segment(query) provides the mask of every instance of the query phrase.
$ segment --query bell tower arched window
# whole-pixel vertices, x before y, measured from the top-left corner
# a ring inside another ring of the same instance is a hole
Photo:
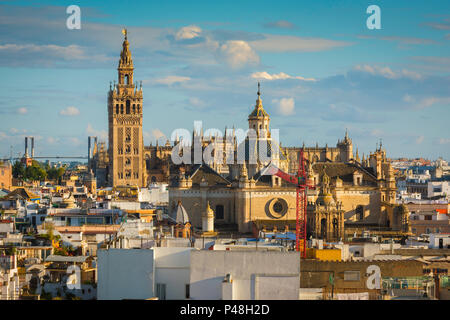
[[[130,114],[131,113],[130,100],[127,100],[126,103],[126,114]]]

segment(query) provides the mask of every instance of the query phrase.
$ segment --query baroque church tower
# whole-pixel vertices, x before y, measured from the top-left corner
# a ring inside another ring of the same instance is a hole
[[[145,185],[146,180],[144,167],[143,154],[144,149],[143,142],[143,132],[142,128],[143,120],[143,106],[142,81],[139,90],[137,84],[133,82],[133,73],[134,67],[127,37],[126,28],[123,32],[125,36],[119,62],[118,71],[118,84],[110,87],[108,98],[109,145],[109,186],[133,185],[141,187]]]
[[[257,159],[256,163],[248,163],[248,175],[253,176],[271,162],[271,163],[280,168],[280,152],[282,152],[277,140],[276,142],[271,135],[270,128],[270,119],[269,115],[265,110],[263,106],[261,96],[260,83],[258,82],[257,100],[253,110],[248,117],[248,122],[249,130],[253,130],[255,136],[253,142],[251,137],[247,147],[248,161],[253,157]],[[281,180],[275,177],[272,177],[273,182]]]

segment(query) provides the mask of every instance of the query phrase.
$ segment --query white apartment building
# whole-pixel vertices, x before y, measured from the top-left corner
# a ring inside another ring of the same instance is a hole
[[[444,197],[446,196],[448,200],[450,196],[450,186],[449,181],[429,181],[428,184],[428,196],[429,198],[439,196]]]
[[[195,249],[187,247],[183,248],[165,247],[156,247],[152,249],[116,249],[100,250],[97,252],[98,258],[98,300],[144,299],[148,299],[156,297],[162,300],[177,300],[189,298],[190,258],[190,252]]]
[[[190,295],[193,300],[280,300],[298,300],[300,284],[300,260],[298,252],[260,251],[208,250],[191,251],[190,290]]]

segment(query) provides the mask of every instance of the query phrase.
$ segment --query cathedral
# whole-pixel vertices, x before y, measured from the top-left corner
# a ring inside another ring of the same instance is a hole
[[[296,174],[301,149],[306,160],[308,177],[317,187],[307,193],[307,235],[330,241],[338,241],[352,234],[368,230],[383,236],[400,236],[409,233],[408,213],[406,207],[397,204],[395,199],[396,189],[394,171],[381,144],[376,150],[366,157],[353,152],[353,142],[346,131],[343,140],[338,140],[336,147],[304,147],[283,147],[272,139],[270,132],[270,117],[263,106],[259,84],[256,102],[252,111],[248,116],[248,127],[257,135],[253,140],[248,137],[241,143],[225,137],[204,137],[202,132],[193,130],[191,148],[198,142],[203,152],[210,144],[220,145],[224,155],[209,162],[174,164],[170,156],[180,142],[176,140],[173,145],[168,141],[163,145],[143,146],[143,94],[142,85],[133,82],[134,67],[126,31],[118,67],[118,83],[110,86],[108,101],[109,145],[95,143],[91,164],[99,186],[132,186],[145,187],[152,183],[169,183],[169,211],[174,211],[181,202],[194,229],[202,229],[202,217],[212,209],[214,213],[214,225],[230,227],[239,232],[256,234],[260,229],[286,230],[295,229],[296,211],[296,188],[278,177],[262,174],[269,163],[288,173]],[[252,154],[266,145],[266,160],[250,161]],[[244,155],[243,161],[227,161],[230,154],[236,159],[240,149]]]
[[[366,229],[383,236],[400,236],[408,232],[408,213],[406,207],[396,205],[395,199],[396,187],[393,169],[381,145],[366,158],[360,159],[358,153],[353,154],[353,143],[346,132],[344,138],[338,141],[335,148],[304,147],[298,148],[272,148],[270,162],[283,171],[293,174],[297,171],[299,154],[302,148],[306,159],[308,177],[317,188],[307,192],[307,235],[331,241],[337,241],[355,233],[361,234]],[[296,187],[275,176],[263,175],[263,169],[269,164],[264,162],[250,163],[247,140],[238,147],[245,148],[246,160],[241,164],[228,164],[228,170],[223,170],[224,163],[188,165],[178,168],[178,175],[173,174],[170,181],[169,196],[169,206],[174,208],[178,200],[182,202],[194,227],[201,228],[201,218],[209,202],[215,213],[215,225],[235,225],[239,232],[247,233],[269,228],[277,230],[295,229],[296,213]],[[255,129],[258,141],[267,140],[269,146],[276,146],[268,133],[270,129],[270,118],[263,106],[259,89],[257,99],[253,110],[248,117],[249,129]]]

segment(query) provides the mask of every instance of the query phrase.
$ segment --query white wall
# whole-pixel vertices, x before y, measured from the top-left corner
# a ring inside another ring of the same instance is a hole
[[[190,251],[194,249],[187,247],[179,248],[169,247],[158,247],[151,249],[120,249],[98,250],[98,300],[115,299],[147,299],[156,296],[156,284],[166,284],[166,299],[185,299],[186,289],[186,284],[189,284],[190,276]]]
[[[300,269],[300,261],[298,253],[294,252],[222,251],[199,250],[191,252],[191,272],[190,276],[191,290],[191,300],[222,300],[222,282],[227,274],[231,274],[233,287],[233,299],[262,299],[276,296],[282,300],[298,299],[300,283],[299,279]]]
[[[299,275],[289,276],[283,276],[277,275],[273,276],[265,275],[256,275],[255,278],[255,300],[284,300],[292,296],[295,300],[299,297]],[[293,285],[293,283],[297,283],[298,287]]]
[[[9,223],[2,223],[4,222],[0,223],[0,233],[10,233],[14,231],[14,224],[13,222]]]
[[[167,188],[169,184],[153,184],[148,188],[141,188],[139,194],[139,201],[144,202],[150,202],[155,204],[160,203],[168,203],[169,197]]]
[[[450,186],[448,182],[449,181],[429,181],[428,184],[428,197],[441,196],[446,195],[450,195]],[[442,190],[439,192],[434,192],[435,187],[436,188],[440,188]]]
[[[439,248],[439,240],[442,239],[443,239],[443,248],[448,248],[446,247],[450,245],[450,236],[445,234],[430,234],[429,247],[429,248],[433,248],[435,249]]]
[[[122,210],[139,210],[141,209],[141,205],[140,202],[128,201],[110,201],[108,207],[109,208],[118,208]]]
[[[155,247],[154,249],[155,253],[155,291],[156,289],[156,284],[161,283],[166,284],[166,300],[181,300],[186,298],[186,284],[189,284],[190,280],[190,254],[192,248]]]
[[[111,249],[107,250],[97,250],[98,260],[98,300],[135,299],[146,299],[154,297],[153,285],[154,279],[154,251],[143,249]]]
[[[343,244],[333,244],[334,247],[340,249],[341,251],[341,258],[344,262],[345,261],[349,260],[350,256],[349,244],[345,244],[341,243]]]

